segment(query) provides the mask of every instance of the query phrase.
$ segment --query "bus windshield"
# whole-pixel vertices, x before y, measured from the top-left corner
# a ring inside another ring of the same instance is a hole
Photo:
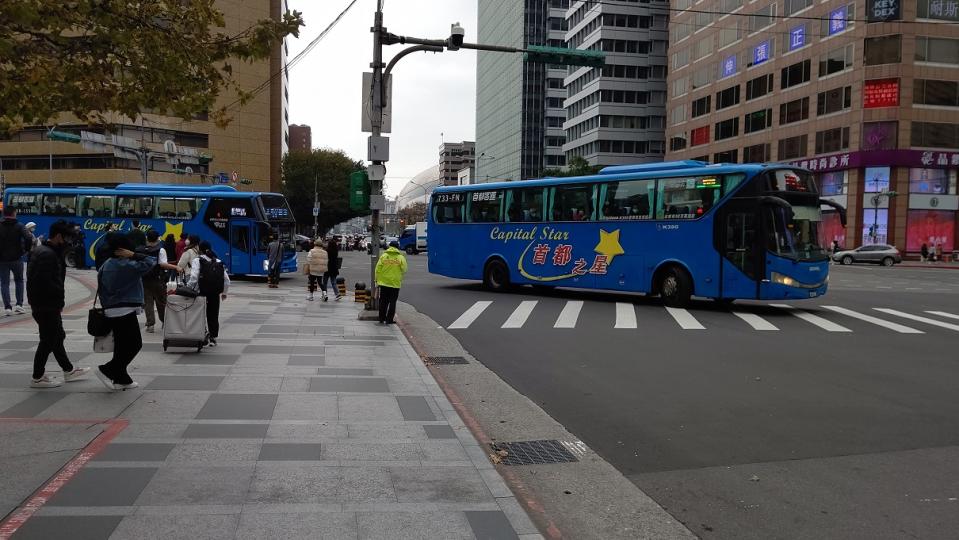
[[[785,207],[771,206],[765,209],[764,218],[766,222],[767,238],[767,248],[773,253],[793,260],[806,261],[823,260],[828,257],[823,247],[819,245],[819,229],[822,219],[820,210],[818,206],[795,206],[790,209]]]

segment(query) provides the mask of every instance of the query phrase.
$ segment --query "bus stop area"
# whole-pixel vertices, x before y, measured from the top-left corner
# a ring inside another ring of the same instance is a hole
[[[162,333],[143,334],[144,348],[130,367],[140,389],[110,392],[93,376],[52,389],[30,389],[30,369],[37,344],[36,326],[28,314],[0,320],[0,479],[0,538],[281,538],[541,538],[539,532],[490,459],[490,450],[479,443],[400,329],[356,320],[361,306],[348,297],[341,302],[307,302],[299,284],[269,290],[263,283],[236,280],[222,305],[219,347],[162,351]],[[64,320],[71,361],[95,369],[109,354],[92,354],[92,339],[85,330],[92,294],[93,272],[69,272]],[[47,372],[61,375],[52,357]]]

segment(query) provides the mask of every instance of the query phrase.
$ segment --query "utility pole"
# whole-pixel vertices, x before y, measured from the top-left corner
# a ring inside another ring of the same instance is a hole
[[[313,230],[313,235],[314,241],[318,236],[318,219],[319,211],[318,188],[318,177],[315,173],[314,178],[314,200],[313,215],[314,219]]]

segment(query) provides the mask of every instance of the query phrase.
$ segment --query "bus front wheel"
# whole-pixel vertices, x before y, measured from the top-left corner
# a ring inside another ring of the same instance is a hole
[[[685,270],[677,267],[672,267],[665,270],[659,283],[659,293],[662,298],[665,305],[671,307],[676,307],[680,308],[688,306],[692,292],[693,286],[691,278]]]
[[[508,289],[510,281],[508,268],[502,260],[498,259],[493,259],[487,263],[484,272],[484,284],[489,290],[496,291],[502,291]]]

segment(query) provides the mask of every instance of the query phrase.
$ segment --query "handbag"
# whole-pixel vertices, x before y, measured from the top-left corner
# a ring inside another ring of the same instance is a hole
[[[182,277],[178,277],[177,281],[177,285],[174,292],[172,294],[189,298],[195,298],[199,296],[199,291],[187,285],[185,281]]]
[[[310,266],[308,263],[303,265],[302,274],[307,276],[310,275]]]
[[[105,310],[102,306],[98,306],[99,296],[99,284],[100,280],[98,275],[98,287],[95,295],[93,307],[88,312],[88,321],[87,328],[89,335],[96,337],[102,337],[107,335],[111,332],[109,321],[105,314]]]
[[[111,332],[104,336],[98,336],[94,338],[93,347],[93,353],[109,353],[114,352],[114,336]]]

